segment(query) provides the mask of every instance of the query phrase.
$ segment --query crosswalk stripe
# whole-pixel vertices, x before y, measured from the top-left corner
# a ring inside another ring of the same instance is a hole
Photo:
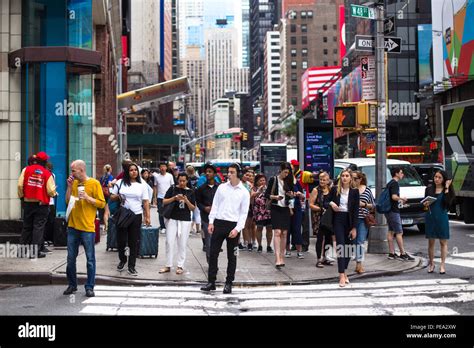
[[[294,286],[242,288],[236,287],[231,295],[222,295],[221,288],[211,294],[203,293],[199,290],[199,286],[148,286],[144,287],[96,286],[96,297],[84,299],[81,313],[100,315],[276,315],[455,315],[459,313],[447,306],[451,304],[462,304],[474,302],[474,285],[465,280],[457,278],[442,279],[400,280],[388,281],[352,282],[344,288],[339,288],[337,284],[318,284]]]

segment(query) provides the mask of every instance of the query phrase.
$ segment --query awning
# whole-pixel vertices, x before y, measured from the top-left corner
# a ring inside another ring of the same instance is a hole
[[[118,104],[119,109],[129,109],[132,107],[153,102],[156,105],[167,103],[185,97],[190,94],[191,89],[190,88],[189,82],[187,77],[181,77],[176,79],[164,82],[154,85],[123,93],[117,96]]]

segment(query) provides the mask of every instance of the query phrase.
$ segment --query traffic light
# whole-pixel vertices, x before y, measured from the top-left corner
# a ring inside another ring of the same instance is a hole
[[[370,124],[369,115],[369,103],[358,103],[357,106],[357,113],[356,111],[357,117],[357,123],[361,126],[367,126]]]
[[[201,155],[201,146],[200,144],[196,144],[195,147],[195,155],[198,157],[202,156]]]
[[[241,137],[242,141],[247,141],[248,139],[248,133],[244,132],[242,132]]]

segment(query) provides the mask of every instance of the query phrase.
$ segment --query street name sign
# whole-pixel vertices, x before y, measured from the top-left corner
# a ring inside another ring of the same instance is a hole
[[[356,35],[356,50],[361,51],[368,51],[372,52],[375,48],[376,44],[375,41],[375,37],[371,36],[363,35]],[[385,37],[384,40],[385,51],[389,53],[401,53],[401,37]]]
[[[351,16],[356,17],[368,19],[375,19],[375,9],[373,8],[364,6],[356,5],[351,4]]]

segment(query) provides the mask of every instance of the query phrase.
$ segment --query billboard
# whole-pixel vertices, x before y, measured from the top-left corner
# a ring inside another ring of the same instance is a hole
[[[433,47],[433,43],[432,24],[419,24],[418,27],[418,55],[419,83],[419,87],[423,87],[428,85],[433,82],[433,75],[431,62],[432,62]]]
[[[442,92],[445,90],[464,83],[474,78],[473,69],[474,71],[474,27],[472,24],[472,18],[474,18],[474,1],[470,0],[452,0],[448,1],[438,0],[433,0],[432,5],[433,56],[434,76],[434,80],[436,85],[435,92]]]
[[[278,174],[280,168],[280,164],[287,161],[287,145],[274,143],[275,144],[260,144],[260,170],[269,178]]]

